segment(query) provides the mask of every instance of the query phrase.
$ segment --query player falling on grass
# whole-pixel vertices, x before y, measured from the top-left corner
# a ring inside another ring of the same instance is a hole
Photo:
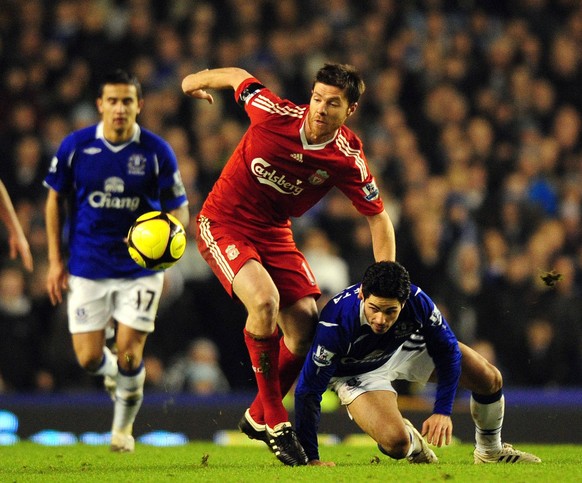
[[[422,383],[430,381],[437,383],[433,414],[424,421],[422,431],[428,442],[440,447],[451,442],[453,427],[451,416],[458,385],[471,391],[470,409],[476,427],[474,463],[537,463],[541,460],[532,454],[519,451],[500,440],[504,413],[504,397],[502,391],[502,377],[498,369],[475,351],[457,340],[444,317],[431,299],[418,287],[410,283],[409,274],[398,262],[378,262],[367,269],[360,284],[349,287],[329,301],[322,311],[311,350],[300,375],[295,393],[295,410],[297,434],[306,452],[311,465],[334,465],[319,459],[317,432],[320,416],[321,395],[330,386],[359,427],[376,441],[381,452],[395,459],[407,458],[410,463],[437,463],[437,457],[421,435],[410,422],[402,417],[397,404],[397,394],[390,382],[399,379]]]
[[[136,78],[123,71],[116,71],[105,78],[99,88],[97,107],[101,117],[101,123],[72,133],[64,139],[52,161],[45,183],[49,189],[46,205],[46,227],[48,239],[49,265],[47,288],[52,304],[62,303],[64,290],[68,289],[68,319],[74,349],[80,365],[91,374],[102,376],[114,402],[111,449],[120,452],[134,451],[132,427],[142,402],[145,373],[142,357],[147,334],[152,333],[163,284],[163,273],[142,269],[129,257],[125,239],[129,228],[138,216],[153,209],[173,213],[186,227],[189,221],[187,202],[175,155],[166,141],[137,125],[136,119],[143,105],[141,87]],[[117,356],[106,346],[106,332],[116,325],[115,343]],[[63,248],[61,240],[67,214],[68,244]],[[65,266],[65,247],[68,251],[68,272]]]
[[[384,207],[358,137],[343,124],[355,112],[365,84],[352,66],[328,63],[316,73],[309,105],[298,105],[279,97],[246,71],[238,68],[222,68],[202,71],[188,76],[182,82],[183,91],[191,97],[214,101],[206,89],[234,89],[235,100],[244,108],[250,119],[250,125],[207,198],[197,219],[197,242],[200,251],[230,295],[243,303],[248,313],[244,331],[245,341],[256,378],[259,393],[239,423],[240,429],[251,438],[263,440],[284,464],[293,466],[307,463],[305,453],[297,441],[282,400],[296,379],[310,344],[317,321],[316,299],[321,294],[306,259],[296,246],[292,236],[290,217],[299,217],[337,186],[369,222],[375,260],[392,260],[395,256],[394,229]],[[283,337],[279,338],[278,327],[282,329]]]

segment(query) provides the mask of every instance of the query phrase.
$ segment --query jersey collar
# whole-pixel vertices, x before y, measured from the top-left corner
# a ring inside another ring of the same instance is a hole
[[[339,131],[339,128],[334,135],[330,140],[320,144],[310,144],[307,140],[305,129],[305,125],[307,117],[306,115],[300,128],[300,137],[303,147],[303,149],[308,150],[321,150],[329,144],[335,141],[336,138]]]
[[[364,301],[362,300],[360,300],[360,326],[369,326],[369,324],[366,318],[364,311]]]
[[[102,121],[97,125],[96,132],[96,138],[101,140],[111,151],[115,152],[119,152],[125,147],[133,142],[140,143],[141,128],[138,124],[134,124],[134,132],[130,139],[126,142],[122,144],[113,144],[104,138],[104,132],[103,123]]]

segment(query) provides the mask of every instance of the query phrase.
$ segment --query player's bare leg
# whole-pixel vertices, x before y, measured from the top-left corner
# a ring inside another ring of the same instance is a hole
[[[78,363],[83,369],[92,374],[99,375],[103,375],[103,371],[107,368],[101,369],[103,361],[103,348],[105,345],[105,331],[101,330],[97,331],[77,333],[72,334],[73,347]]]
[[[476,445],[474,453],[474,460],[475,464],[486,463],[540,463],[540,459],[534,455],[517,450],[507,443],[502,443],[501,432],[504,418],[505,402],[502,390],[503,382],[502,376],[499,370],[478,353],[464,344],[459,343],[463,356],[460,386],[471,391],[470,407],[476,430],[475,435]]]
[[[233,282],[233,290],[245,306],[248,315],[244,331],[245,339],[258,387],[258,392],[264,411],[265,441],[280,461],[291,466],[306,464],[307,458],[290,424],[287,412],[282,402],[278,363],[279,359],[279,337],[276,323],[278,318],[279,294],[275,285],[265,268],[255,260],[249,260],[236,275]],[[242,423],[238,425],[244,431]]]
[[[278,365],[279,349],[279,336],[276,323],[278,315],[279,299],[279,294],[275,285],[265,268],[254,260],[249,260],[236,275],[233,282],[233,289],[247,310],[247,318],[244,331],[246,343],[257,382],[258,392],[265,409],[265,423],[272,427],[282,422],[288,421],[288,415],[282,403],[280,388]]]
[[[381,452],[395,459],[401,459],[405,458],[412,463],[435,463],[439,461],[420,434],[408,420],[403,419],[397,405],[397,394],[391,391],[369,391],[357,397],[348,407],[350,415],[362,430],[376,441]]]
[[[116,382],[116,378],[118,373],[117,358],[105,344],[105,333],[102,331],[95,331],[91,332],[72,334],[73,345],[79,364],[90,374],[104,377],[104,385],[113,401]]]

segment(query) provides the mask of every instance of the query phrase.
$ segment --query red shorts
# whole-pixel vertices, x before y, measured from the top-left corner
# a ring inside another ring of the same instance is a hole
[[[287,307],[304,297],[312,296],[317,300],[321,293],[310,267],[304,256],[296,247],[290,228],[275,228],[260,232],[251,229],[247,230],[240,226],[226,225],[209,219],[200,214],[197,218],[197,230],[196,239],[199,251],[229,294],[234,298],[232,284],[235,276],[247,261],[253,259],[262,264],[273,280],[279,292],[281,309]]]

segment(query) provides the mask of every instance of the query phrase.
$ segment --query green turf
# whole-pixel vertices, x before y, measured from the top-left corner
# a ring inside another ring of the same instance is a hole
[[[582,447],[573,445],[549,445],[519,444],[519,449],[535,452],[543,461],[540,465],[474,465],[472,461],[472,444],[457,444],[436,450],[440,460],[437,465],[412,465],[404,461],[393,461],[382,455],[372,445],[354,446],[343,444],[321,448],[322,459],[335,461],[337,466],[333,468],[313,467],[285,467],[263,446],[218,446],[208,442],[193,442],[185,446],[161,448],[137,444],[135,454],[111,454],[106,446],[89,446],[81,444],[63,447],[47,447],[28,442],[22,442],[16,445],[0,447],[0,482],[161,482],[165,481],[182,482],[291,482],[343,483],[393,481],[420,482],[448,481],[467,482],[542,482],[557,481],[561,483],[581,481]]]

